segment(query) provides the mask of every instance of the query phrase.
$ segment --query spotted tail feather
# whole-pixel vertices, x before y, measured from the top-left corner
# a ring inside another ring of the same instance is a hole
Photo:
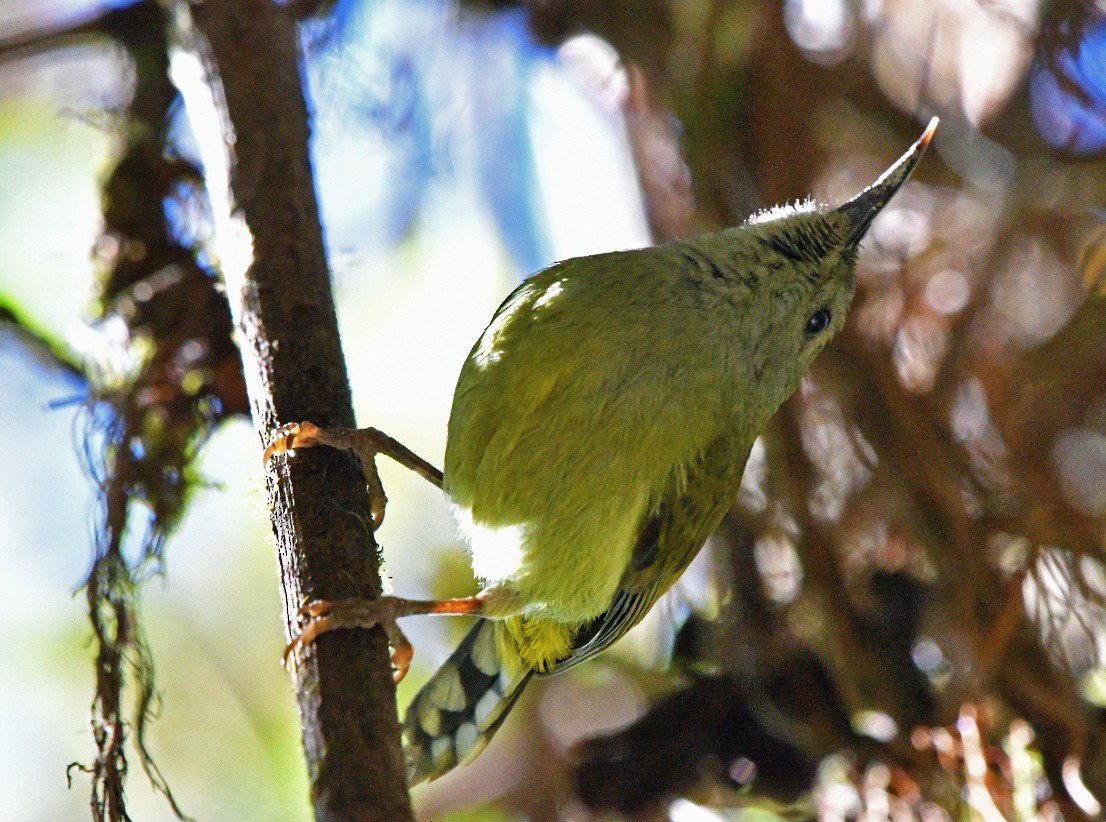
[[[502,622],[480,619],[449,658],[417,694],[407,710],[402,730],[409,785],[439,777],[457,765],[467,763],[481,751],[501,725],[533,672],[515,663],[512,670],[502,659],[497,649],[497,631],[501,630]]]

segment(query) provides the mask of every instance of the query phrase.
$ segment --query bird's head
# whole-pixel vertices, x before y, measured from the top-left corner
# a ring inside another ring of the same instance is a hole
[[[727,266],[742,282],[740,288],[745,290],[750,322],[745,325],[751,344],[750,377],[773,397],[786,398],[797,386],[808,365],[842,327],[853,296],[855,269],[859,244],[874,219],[914,171],[938,124],[935,117],[917,142],[873,184],[842,205],[830,209],[811,201],[757,213],[735,231],[743,235],[742,242],[730,246],[739,249],[740,257]]]

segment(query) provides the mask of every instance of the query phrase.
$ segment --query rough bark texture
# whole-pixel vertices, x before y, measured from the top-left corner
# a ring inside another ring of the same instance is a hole
[[[308,115],[299,75],[297,31],[290,12],[266,0],[229,0],[194,5],[192,11],[195,27],[208,42],[213,77],[219,77],[233,134],[231,184],[234,205],[253,235],[254,261],[241,280],[228,271],[228,292],[243,338],[243,359],[254,419],[263,440],[280,423],[308,419],[326,426],[352,426],[354,422],[313,184],[308,147]],[[411,818],[399,740],[394,689],[384,634],[378,631],[339,631],[323,637],[292,667],[317,820],[402,820]],[[281,575],[286,622],[291,626],[300,603],[312,598],[379,597],[378,550],[368,525],[366,492],[358,463],[348,455],[324,448],[299,453],[294,460],[278,459],[268,472],[269,501]]]

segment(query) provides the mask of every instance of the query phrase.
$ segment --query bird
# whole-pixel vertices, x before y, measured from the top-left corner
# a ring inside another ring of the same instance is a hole
[[[796,390],[809,365],[843,325],[852,300],[859,244],[875,218],[915,170],[939,122],[934,117],[916,142],[868,188],[833,209],[812,200],[759,212],[738,226],[653,247],[567,259],[526,278],[501,304],[461,367],[449,419],[443,472],[377,429],[324,429],[304,421],[279,428],[264,457],[325,444],[358,453],[365,469],[374,528],[383,521],[386,499],[373,460],[384,453],[442,488],[470,548],[473,571],[483,586],[476,596],[424,601],[385,596],[375,600],[315,600],[301,608],[302,628],[288,647],[286,658],[332,630],[381,626],[388,633],[397,682],[406,673],[413,651],[395,620],[417,614],[475,614],[481,618],[410,704],[401,727],[410,786],[436,777],[477,756],[503,722],[531,677],[557,674],[601,653],[636,625],[685,570],[734,501],[752,444],[782,403]]]

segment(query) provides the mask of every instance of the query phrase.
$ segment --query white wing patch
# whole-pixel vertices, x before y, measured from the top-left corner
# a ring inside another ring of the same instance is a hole
[[[523,543],[526,537],[524,524],[497,527],[475,522],[470,509],[457,505],[451,505],[452,510],[462,535],[470,544],[473,573],[488,584],[506,581],[517,577],[521,570],[524,559]]]

